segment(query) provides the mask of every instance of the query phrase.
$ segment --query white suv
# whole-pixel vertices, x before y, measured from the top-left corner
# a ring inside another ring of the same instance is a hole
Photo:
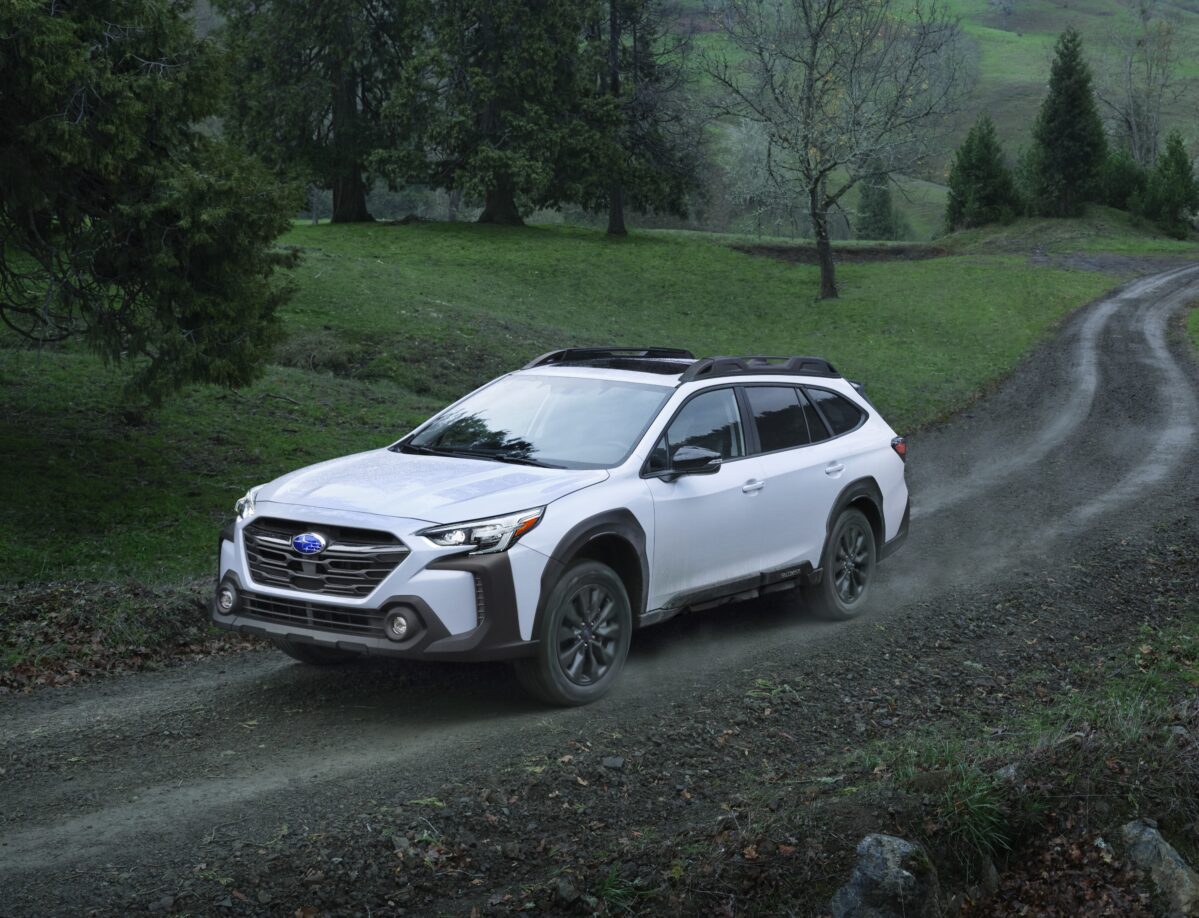
[[[219,626],[267,635],[288,655],[311,664],[334,664],[365,654],[440,660],[512,659],[522,684],[545,701],[584,704],[607,693],[624,665],[633,630],[691,610],[795,588],[823,615],[848,619],[866,603],[876,563],[895,550],[908,532],[909,504],[904,474],[905,441],[886,424],[861,391],[821,358],[719,357],[696,360],[688,351],[664,348],[572,348],[551,353],[470,393],[391,446],[313,465],[253,489],[237,503],[238,519],[221,533],[213,620]]]

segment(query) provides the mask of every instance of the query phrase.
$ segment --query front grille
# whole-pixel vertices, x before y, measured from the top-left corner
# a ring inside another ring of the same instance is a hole
[[[242,593],[239,613],[247,617],[272,622],[295,625],[303,627],[358,635],[383,636],[383,611],[378,609],[349,609],[300,600],[282,600],[254,594]]]
[[[411,551],[391,533],[355,528],[298,523],[277,519],[265,518],[253,521],[243,531],[248,566],[253,580],[262,585],[335,596],[364,597],[370,594],[399,564]],[[313,556],[302,555],[292,548],[291,538],[307,531],[317,532],[326,538],[328,545],[320,554]]]

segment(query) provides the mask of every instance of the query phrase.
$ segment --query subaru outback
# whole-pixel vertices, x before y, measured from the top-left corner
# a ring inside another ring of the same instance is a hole
[[[868,602],[876,567],[908,534],[909,502],[904,472],[906,441],[888,426],[857,384],[844,379],[828,361],[813,357],[695,357],[680,348],[595,348],[555,350],[463,397],[390,446],[312,465],[250,490],[236,505],[237,518],[219,536],[219,572],[211,616],[217,626],[265,635],[288,655],[307,664],[339,664],[367,654],[426,660],[512,660],[521,683],[545,702],[572,705],[591,702],[609,691],[627,660],[632,632],[689,611],[787,590],[824,617],[847,620]]]

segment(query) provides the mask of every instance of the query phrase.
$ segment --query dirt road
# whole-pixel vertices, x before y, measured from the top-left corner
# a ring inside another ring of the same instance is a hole
[[[1199,265],[1141,278],[1076,314],[1054,340],[1038,349],[1000,389],[945,426],[914,439],[909,467],[914,509],[910,542],[886,565],[875,612],[844,626],[811,622],[782,602],[742,604],[675,620],[637,635],[622,685],[604,702],[582,710],[545,710],[526,700],[503,665],[406,667],[373,663],[336,671],[312,671],[272,653],[248,654],[0,702],[0,916],[143,910],[236,845],[276,838],[282,826],[331,831],[378,800],[411,801],[426,798],[447,782],[560,752],[566,738],[617,736],[626,747],[648,739],[671,711],[719,710],[723,697],[743,695],[749,672],[764,666],[782,671],[853,658],[883,681],[900,662],[872,652],[882,628],[891,646],[929,647],[954,626],[954,613],[970,591],[1068,576],[1102,538],[1142,533],[1195,507],[1199,488],[1199,375],[1183,343],[1170,335],[1171,322],[1199,293]],[[807,716],[834,743],[848,698],[831,697]],[[243,907],[284,913],[267,899]]]

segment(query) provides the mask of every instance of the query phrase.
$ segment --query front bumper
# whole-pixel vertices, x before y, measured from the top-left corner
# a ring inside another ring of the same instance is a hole
[[[365,654],[410,659],[457,661],[507,660],[533,655],[537,642],[521,639],[514,579],[508,553],[478,556],[451,555],[430,562],[424,570],[460,572],[474,577],[477,626],[453,635],[429,603],[421,596],[380,591],[380,597],[372,596],[369,603],[351,606],[324,602],[321,595],[259,590],[237,571],[223,565],[210,606],[210,617],[216,627]],[[384,616],[399,608],[417,626],[403,642],[389,639],[384,630]],[[228,614],[217,608],[216,595],[224,584],[232,585],[239,599]],[[231,528],[221,532],[221,556],[234,549],[235,538]]]

